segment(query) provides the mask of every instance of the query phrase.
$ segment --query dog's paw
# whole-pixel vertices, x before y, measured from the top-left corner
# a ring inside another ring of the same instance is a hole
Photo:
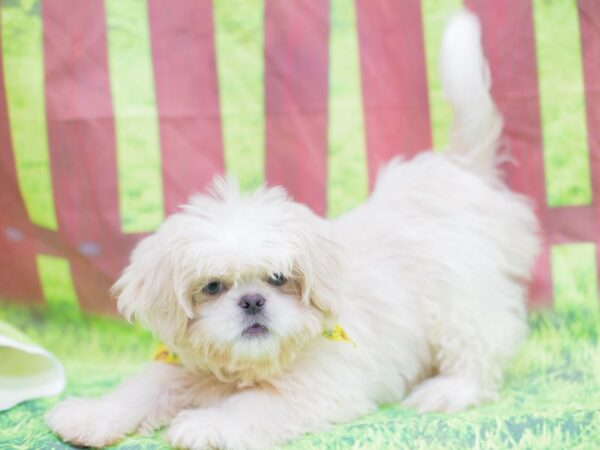
[[[445,375],[440,375],[424,381],[413,389],[403,403],[406,406],[414,408],[420,413],[433,412],[457,412],[492,398],[488,395],[484,395],[477,381],[465,377]]]
[[[220,428],[222,425],[216,414],[211,410],[186,410],[181,412],[176,416],[169,429],[166,436],[167,441],[174,447],[179,448],[198,450],[217,448],[222,448],[224,439],[221,435]]]
[[[113,443],[123,436],[122,425],[117,414],[106,405],[102,400],[73,398],[62,402],[56,406],[46,415],[45,419],[48,426],[65,441],[69,442],[78,446],[94,447],[99,448]]]
[[[183,411],[178,414],[171,425],[166,436],[167,441],[174,447],[195,450],[217,449],[236,450],[265,450],[270,447],[267,443],[255,436],[252,430],[245,427],[243,421],[238,421],[233,418],[220,414],[218,409],[210,408],[209,409],[189,410]]]

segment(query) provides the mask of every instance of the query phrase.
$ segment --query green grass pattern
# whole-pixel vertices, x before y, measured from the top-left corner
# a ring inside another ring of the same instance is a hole
[[[214,12],[215,40],[218,77],[226,172],[237,178],[242,189],[247,190],[255,189],[264,182],[265,141],[264,94],[263,27],[264,5],[262,0],[215,0],[213,4]]]
[[[160,142],[152,60],[147,4],[142,0],[105,0],[108,57],[111,91],[114,109],[121,223],[123,232],[130,233],[153,231],[158,227],[164,218]]]
[[[47,134],[42,37],[42,31],[39,3],[33,0],[24,1],[20,4],[6,0],[0,0],[1,14],[0,32],[2,33],[2,57],[9,123],[11,131],[11,139],[20,189],[30,221],[34,224],[53,230],[57,230],[57,224],[49,162],[49,155]]]
[[[561,311],[534,312],[530,319],[531,335],[510,366],[499,400],[458,414],[418,414],[399,405],[384,405],[376,412],[349,423],[336,426],[327,432],[307,435],[283,447],[288,450],[378,449],[460,449],[469,448],[492,449],[593,449],[593,442],[600,442],[600,352],[598,346],[600,322],[596,297],[590,293],[589,286],[592,281],[584,272],[568,274],[557,282],[569,286],[571,296],[596,300],[596,302],[578,302],[569,307],[567,301]],[[58,310],[27,309],[23,307],[3,305],[0,309],[0,318],[17,326],[57,355],[64,362],[68,376],[68,389],[59,397],[76,396],[98,396],[113,389],[122,378],[137,371],[149,358],[156,344],[149,333],[114,319],[94,317],[67,318]],[[36,449],[69,448],[49,432],[42,420],[43,415],[59,398],[52,398],[26,402],[0,415],[1,449]],[[120,449],[168,448],[157,431],[153,436],[131,436],[113,447]],[[573,293],[569,281],[573,277],[581,280]]]
[[[71,275],[69,262],[66,259],[42,254],[37,255],[37,267],[44,296],[47,305],[51,308],[58,308],[62,314],[77,315],[80,313],[76,290]]]
[[[591,203],[591,184],[588,153],[588,139],[585,118],[585,110],[580,35],[577,6],[576,1],[552,0],[533,0],[533,11],[539,84],[540,104],[542,124],[547,196],[549,207]]]
[[[329,43],[329,81],[328,118],[328,182],[327,201],[328,215],[333,218],[363,202],[368,194],[368,181],[361,83],[360,62],[355,13],[354,8],[348,8],[347,0],[332,0],[330,4],[330,17],[331,29]]]
[[[448,131],[452,116],[450,107],[444,98],[442,91],[438,65],[440,47],[444,25],[449,16],[463,5],[461,0],[422,0],[422,7],[425,46],[426,65],[428,81],[430,116],[432,127],[433,148],[438,151],[442,150],[446,146],[448,138]]]

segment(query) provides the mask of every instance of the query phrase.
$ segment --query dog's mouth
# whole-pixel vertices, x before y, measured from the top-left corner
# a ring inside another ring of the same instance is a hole
[[[243,331],[242,335],[245,337],[255,337],[266,336],[269,332],[268,328],[265,326],[257,322],[255,322],[249,326]]]

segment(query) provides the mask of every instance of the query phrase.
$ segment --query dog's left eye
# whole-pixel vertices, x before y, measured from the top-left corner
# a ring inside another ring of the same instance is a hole
[[[276,286],[281,286],[287,282],[288,281],[286,277],[283,274],[279,273],[275,273],[270,275],[269,274],[268,282],[273,285]]]
[[[209,295],[216,295],[220,293],[224,290],[224,286],[221,282],[217,281],[212,281],[206,285],[203,289],[203,292]]]

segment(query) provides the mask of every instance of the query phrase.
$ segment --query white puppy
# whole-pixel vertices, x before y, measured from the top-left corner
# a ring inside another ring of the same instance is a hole
[[[450,23],[443,38],[441,67],[443,86],[455,113],[448,151],[442,154],[426,152],[407,162],[395,160],[382,170],[371,198],[364,205],[330,223],[289,199],[282,188],[264,188],[250,194],[241,194],[233,181],[217,180],[209,194],[198,196],[134,249],[130,264],[114,287],[120,311],[128,318],[137,318],[182,359],[179,365],[151,362],[144,370],[101,399],[70,399],[57,406],[46,418],[50,427],[66,441],[89,446],[105,446],[130,433],[169,425],[166,437],[172,445],[185,448],[266,449],[307,432],[325,429],[332,424],[349,421],[375,410],[380,403],[401,402],[420,411],[456,411],[495,398],[504,366],[526,334],[525,309],[527,286],[538,249],[537,222],[527,199],[510,192],[497,174],[495,152],[503,123],[489,95],[489,73],[481,48],[478,20],[468,12],[460,12]],[[326,339],[322,334],[338,325],[342,325],[355,345]]]

